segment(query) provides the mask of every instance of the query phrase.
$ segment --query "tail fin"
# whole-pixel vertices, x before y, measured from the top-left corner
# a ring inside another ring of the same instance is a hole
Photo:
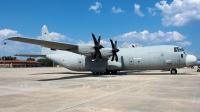
[[[52,40],[49,33],[46,25],[43,25],[42,28],[42,40],[51,41],[52,41]]]
[[[46,25],[43,25],[42,28],[42,40],[51,41],[52,41],[52,40],[49,33]],[[54,51],[49,48],[48,48],[41,46],[41,54],[45,55],[48,54],[52,54]]]

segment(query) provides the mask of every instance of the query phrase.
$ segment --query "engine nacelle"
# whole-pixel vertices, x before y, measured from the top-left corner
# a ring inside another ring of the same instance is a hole
[[[77,48],[73,49],[71,49],[71,51],[79,54],[88,54],[89,55],[95,52],[94,47],[93,49],[93,45],[79,44]]]
[[[95,52],[94,45],[90,45],[82,44],[77,46],[79,47],[78,48],[72,49],[71,50],[71,51],[76,53],[85,55],[90,56],[91,56],[92,53],[94,56]],[[103,48],[101,49],[100,50],[100,51],[102,55],[102,57],[107,58],[112,55],[112,49],[110,48]]]

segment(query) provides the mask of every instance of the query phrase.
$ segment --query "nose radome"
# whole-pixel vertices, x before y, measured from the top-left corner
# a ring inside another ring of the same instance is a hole
[[[190,66],[196,63],[197,59],[194,55],[187,55],[186,58],[186,66]]]

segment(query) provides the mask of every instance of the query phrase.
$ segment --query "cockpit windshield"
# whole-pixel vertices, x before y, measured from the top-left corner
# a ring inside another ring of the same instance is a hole
[[[184,52],[184,49],[182,48],[179,49],[183,52]]]
[[[174,47],[174,52],[184,52],[184,49],[179,47]]]

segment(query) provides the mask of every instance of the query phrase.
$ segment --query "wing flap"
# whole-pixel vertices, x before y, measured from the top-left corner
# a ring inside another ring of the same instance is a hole
[[[78,47],[77,45],[71,44],[62,43],[58,42],[49,41],[34,39],[30,38],[18,37],[9,37],[11,38],[7,38],[6,40],[10,40],[22,42],[27,43],[39,45],[53,49],[66,50],[68,50]]]

